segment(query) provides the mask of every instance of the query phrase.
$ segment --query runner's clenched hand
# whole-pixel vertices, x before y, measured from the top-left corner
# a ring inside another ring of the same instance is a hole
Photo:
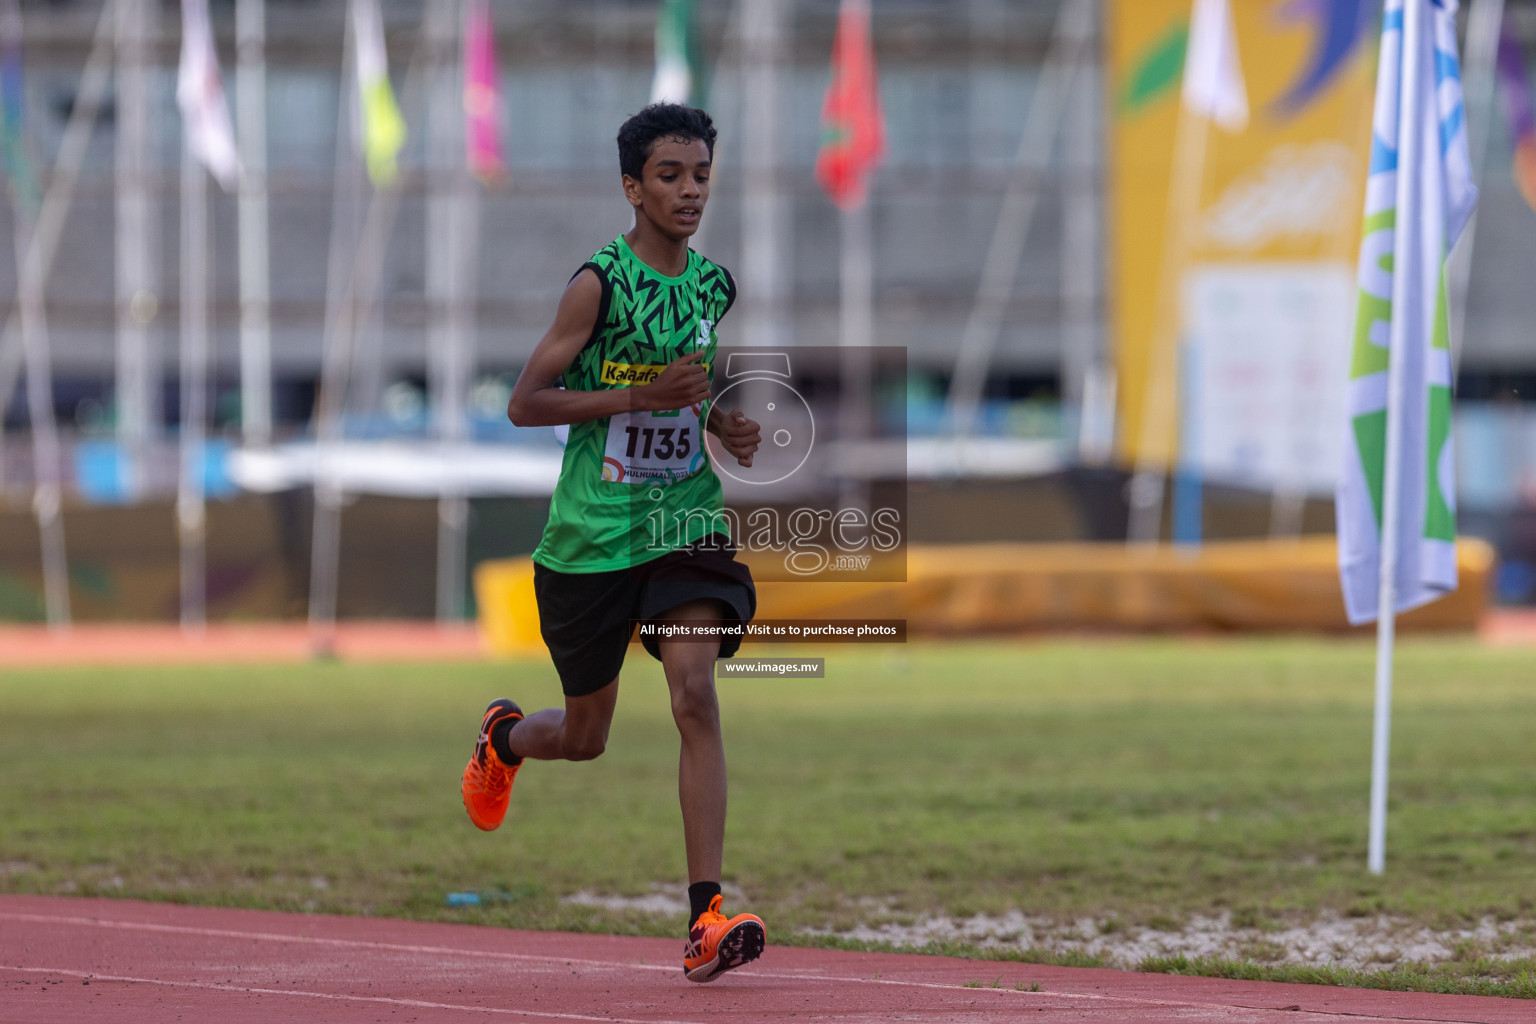
[[[759,446],[761,441],[760,424],[747,418],[740,410],[732,409],[720,422],[717,435],[722,445],[728,453],[736,458],[739,466],[750,467],[753,461],[753,455]]]

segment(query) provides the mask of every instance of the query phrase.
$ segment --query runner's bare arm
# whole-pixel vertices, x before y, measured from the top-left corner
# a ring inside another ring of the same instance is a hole
[[[585,268],[568,285],[559,304],[554,323],[537,345],[514,386],[508,407],[508,418],[517,426],[550,426],[583,422],[630,411],[679,409],[705,401],[709,395],[708,372],[699,362],[702,353],[694,353],[670,363],[655,381],[643,386],[590,391],[562,389],[556,384],[590,338],[601,304],[601,285],[595,273]]]

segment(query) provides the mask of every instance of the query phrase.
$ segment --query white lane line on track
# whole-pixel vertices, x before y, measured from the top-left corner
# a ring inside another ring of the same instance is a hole
[[[397,997],[381,997],[255,987],[191,981],[180,981],[105,974],[68,969],[33,967],[15,967],[0,965],[0,971],[54,975],[89,980],[204,990],[241,994],[285,996],[345,1002],[370,1003],[429,1009],[438,1009],[524,1017],[597,1022],[604,1024],[704,1024],[696,1021],[649,1019],[644,1020],[606,1016],[602,1017],[567,1013],[445,1003]]]
[[[0,912],[0,920],[12,920],[46,924],[83,926],[109,929],[302,944],[408,953],[423,953],[505,960],[538,962],[564,965],[573,964],[597,967],[635,969],[680,974],[681,967],[593,960],[580,958],[469,949],[457,947],[378,942],[369,940],[344,939],[263,932],[252,932],[77,917],[68,917]]]
[[[250,940],[295,943],[393,952],[457,956],[487,959],[585,966],[606,969],[680,973],[680,967],[446,947],[318,937],[109,920],[84,917],[0,912],[0,920]],[[992,992],[1015,998],[1037,995],[1041,998],[1106,1002],[1155,1007],[1275,1011],[1279,1008],[1230,1003],[1212,1003],[1081,992],[1045,991],[1037,993],[1014,989],[878,978],[836,976],[818,973],[814,970],[779,972],[752,969],[750,976],[759,979],[880,985],[971,993]],[[1484,1024],[1467,1018],[1418,1017],[1391,1017],[1341,1010],[1307,1009],[1306,1013],[1362,1021],[1411,1022],[1415,1024]]]

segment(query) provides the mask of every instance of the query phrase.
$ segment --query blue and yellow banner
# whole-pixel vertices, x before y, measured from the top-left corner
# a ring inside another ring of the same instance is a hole
[[[1145,454],[1156,464],[1173,458],[1200,463],[1212,476],[1245,477],[1263,485],[1328,461],[1326,420],[1342,403],[1341,388],[1313,392],[1307,382],[1332,372],[1325,363],[1347,347],[1354,258],[1369,151],[1379,0],[1230,0],[1231,19],[1250,115],[1239,131],[1207,126],[1193,183],[1175,180],[1175,143],[1183,118],[1199,116],[1182,107],[1180,95],[1194,0],[1111,0],[1108,10],[1111,256],[1112,335],[1119,386],[1119,455],[1129,464]],[[1178,303],[1178,348],[1198,355],[1164,378],[1178,382],[1170,416],[1146,416],[1161,303]],[[1177,246],[1168,245],[1170,196],[1176,187],[1194,197]],[[1316,437],[1282,434],[1299,416],[1298,402],[1320,428]],[[1143,437],[1150,421],[1178,437]],[[1186,430],[1194,415],[1204,429]],[[1308,480],[1309,489],[1322,490],[1323,481]]]

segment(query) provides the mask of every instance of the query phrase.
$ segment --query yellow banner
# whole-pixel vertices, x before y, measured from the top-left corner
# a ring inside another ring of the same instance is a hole
[[[1195,319],[1204,322],[1207,341],[1269,332],[1268,347],[1289,337],[1284,314],[1266,317],[1263,303],[1309,307],[1312,319],[1331,319],[1338,283],[1352,280],[1369,152],[1379,12],[1370,0],[1230,0],[1250,116],[1247,127],[1231,133],[1181,104],[1182,70],[1193,0],[1110,0],[1108,19],[1108,95],[1112,159],[1109,171],[1111,237],[1110,301],[1119,401],[1118,451],[1123,460],[1168,465],[1180,447],[1180,393],[1189,382],[1179,355]],[[1275,372],[1272,355],[1244,367],[1230,361],[1207,376],[1203,400],[1217,400],[1208,429],[1224,429],[1244,408],[1219,408],[1223,381]],[[1231,443],[1209,457],[1242,464],[1244,449]],[[1291,416],[1295,410],[1263,410],[1263,416]],[[1238,397],[1229,406],[1266,404]],[[1170,211],[1184,211],[1178,225],[1170,225]],[[1222,303],[1243,305],[1235,314]]]

